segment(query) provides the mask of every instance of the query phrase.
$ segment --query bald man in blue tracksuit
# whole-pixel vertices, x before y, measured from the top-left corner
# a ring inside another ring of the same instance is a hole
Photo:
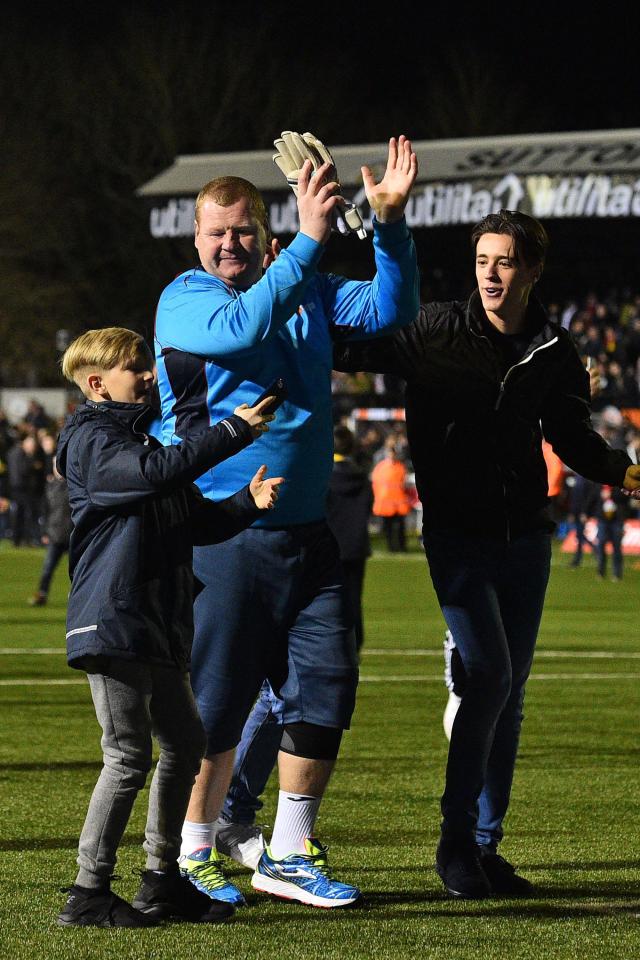
[[[417,172],[416,159],[407,138],[390,139],[387,168],[379,184],[365,166],[363,175],[372,211],[376,273],[374,280],[357,282],[317,271],[340,197],[326,165],[312,177],[310,163],[304,164],[298,183],[299,232],[284,251],[271,239],[264,204],[255,186],[238,177],[217,178],[202,189],[196,203],[195,243],[202,266],[179,275],[163,292],[158,305],[155,334],[164,444],[174,443],[200,432],[243,403],[252,404],[275,380],[283,379],[287,395],[255,455],[248,449],[215,468],[215,493],[210,473],[197,481],[205,496],[223,498],[238,489],[238,478],[262,463],[286,478],[275,510],[228,543],[194,550],[194,572],[205,587],[196,599],[192,682],[209,743],[183,829],[183,867],[194,883],[214,898],[242,902],[242,894],[223,877],[211,834],[230,781],[235,746],[262,682],[266,677],[284,700],[284,727],[279,761],[281,790],[271,843],[251,880],[255,889],[318,906],[344,906],[359,897],[358,889],[332,879],[326,864],[326,850],[313,836],[317,811],[337,755],[342,731],[348,727],[355,702],[357,659],[353,631],[344,611],[337,546],[324,517],[333,453],[331,377],[333,341],[337,338],[359,339],[389,332],[415,319],[420,301],[414,244],[404,218],[404,209]]]

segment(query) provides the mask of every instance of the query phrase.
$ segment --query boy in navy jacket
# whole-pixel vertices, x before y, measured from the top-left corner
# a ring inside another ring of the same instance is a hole
[[[189,681],[194,589],[191,546],[226,540],[253,522],[261,510],[273,508],[282,478],[265,479],[266,467],[262,465],[246,488],[218,503],[204,498],[192,481],[269,430],[268,399],[252,408],[243,403],[230,416],[187,441],[166,448],[145,432],[155,412],[150,404],[154,382],[154,361],[141,335],[116,327],[87,331],[70,345],[62,360],[62,373],[79,386],[87,399],[66,422],[59,439],[56,467],[67,480],[73,524],[69,555],[72,582],[67,614],[67,652],[70,666],[86,671],[102,735],[104,765],[93,793],[79,843],[78,874],[58,921],[60,925],[137,927],[153,925],[166,917],[211,922],[227,919],[234,908],[202,895],[180,872],[177,864],[184,813],[206,743]],[[152,765],[152,731],[159,743],[160,755],[151,785],[144,846],[148,862],[132,906],[110,890],[116,854],[136,797]]]

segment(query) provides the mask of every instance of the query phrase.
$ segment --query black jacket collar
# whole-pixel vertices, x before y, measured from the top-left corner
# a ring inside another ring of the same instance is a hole
[[[141,430],[149,423],[155,413],[154,409],[149,404],[125,403],[114,401],[108,401],[96,402],[92,400],[86,400],[84,405],[78,408],[77,413],[83,413],[83,407],[88,411],[93,411],[109,415],[131,428],[135,425],[136,429]]]
[[[549,320],[546,312],[541,303],[535,295],[531,295],[528,302],[526,314],[527,320],[527,329],[532,330],[530,348],[534,349],[538,346],[549,341],[558,335],[558,330]],[[484,335],[483,321],[486,317],[479,292],[477,288],[468,299],[465,318],[468,328],[478,335]]]

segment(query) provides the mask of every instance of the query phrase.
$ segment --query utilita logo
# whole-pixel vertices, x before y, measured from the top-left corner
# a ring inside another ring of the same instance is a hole
[[[471,180],[440,181],[416,185],[409,199],[405,212],[408,225],[413,228],[427,228],[475,223],[491,213],[504,208],[521,211],[539,218],[640,218],[640,178],[637,173],[601,174],[518,174],[511,172],[498,177],[481,177]],[[194,233],[194,199],[172,198],[162,205],[153,207],[150,212],[150,232],[154,238],[192,237]],[[296,199],[290,192],[268,204],[271,228],[275,236],[297,233],[299,226]],[[365,190],[362,186],[351,198],[360,211],[366,228],[371,231],[371,212],[367,202]]]

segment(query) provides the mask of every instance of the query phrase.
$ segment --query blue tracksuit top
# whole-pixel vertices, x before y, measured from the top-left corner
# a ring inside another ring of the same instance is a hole
[[[415,320],[419,307],[419,283],[414,242],[404,219],[392,224],[374,223],[374,249],[377,272],[372,281],[351,281],[339,276],[316,272],[324,247],[300,232],[251,288],[238,292],[199,267],[181,274],[162,291],[156,314],[155,345],[162,410],[161,441],[166,445],[178,442],[225,418],[241,403],[253,404],[260,394],[278,378],[284,378],[288,394],[268,432],[250,446],[199,478],[198,485],[205,496],[218,500],[235,493],[249,481],[262,463],[268,466],[268,476],[285,476],[276,507],[253,525],[276,528],[324,519],[327,490],[333,462],[333,430],[331,380],[333,338],[359,339],[384,334]]]

